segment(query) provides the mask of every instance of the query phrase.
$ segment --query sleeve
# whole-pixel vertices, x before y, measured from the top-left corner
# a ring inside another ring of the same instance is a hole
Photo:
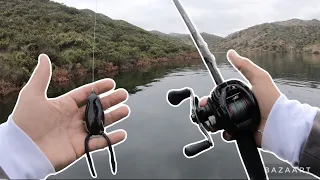
[[[47,175],[55,172],[54,167],[41,150],[33,141],[30,137],[26,134],[16,125],[12,119],[12,115],[10,115],[7,122],[0,125],[0,166],[3,170],[6,175],[11,179],[45,179]]]
[[[311,106],[307,104],[302,104],[298,101],[294,100],[290,100],[282,93],[273,106],[271,111],[269,115],[264,129],[262,139],[262,148],[270,151],[276,154],[280,158],[289,162],[294,166],[299,166],[300,155],[304,146],[304,145],[308,138],[312,128],[315,117],[319,109]],[[320,141],[317,142],[320,144]]]
[[[320,110],[319,110],[313,123],[313,125],[309,136],[308,137],[304,146],[301,153],[300,158],[299,166],[304,168],[305,169],[309,168],[309,172],[313,173],[313,174],[318,176],[319,179],[320,175],[320,127]]]

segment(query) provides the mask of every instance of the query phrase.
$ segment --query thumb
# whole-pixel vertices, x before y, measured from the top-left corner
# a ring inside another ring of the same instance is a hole
[[[47,90],[51,77],[52,72],[51,67],[51,62],[49,58],[46,54],[41,54],[38,58],[38,63],[26,86],[26,88],[30,89],[33,92],[37,94],[41,93],[46,94]]]
[[[228,59],[234,67],[240,71],[242,75],[246,76],[245,77],[252,85],[257,84],[259,83],[259,79],[267,75],[267,72],[255,64],[250,60],[247,58],[241,56],[234,50],[229,50],[227,54],[227,57]]]

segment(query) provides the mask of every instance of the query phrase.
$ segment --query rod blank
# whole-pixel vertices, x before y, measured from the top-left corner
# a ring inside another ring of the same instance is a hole
[[[203,39],[200,33],[199,33],[189,17],[188,16],[182,5],[179,0],[173,0],[174,3],[177,8],[187,27],[196,46],[206,65],[216,84],[218,85],[224,82],[224,80],[216,64],[215,58],[214,56],[210,51],[207,44]]]

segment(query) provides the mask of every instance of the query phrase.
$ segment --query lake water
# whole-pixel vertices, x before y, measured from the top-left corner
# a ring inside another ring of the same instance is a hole
[[[110,131],[120,128],[127,130],[128,139],[120,145],[115,147],[118,165],[118,172],[116,176],[112,176],[109,165],[107,150],[93,154],[94,161],[98,177],[104,179],[148,179],[153,178],[162,179],[246,179],[245,172],[236,149],[235,143],[225,143],[219,134],[212,135],[216,147],[193,159],[186,159],[182,153],[183,147],[187,144],[204,138],[196,126],[190,123],[189,116],[189,101],[184,102],[180,107],[174,108],[169,105],[166,100],[166,94],[168,90],[187,86],[193,88],[196,94],[200,96],[206,96],[213,89],[213,83],[200,59],[190,65],[171,65],[156,67],[108,76],[114,78],[118,87],[124,87],[129,91],[130,96],[127,102],[131,109],[131,116],[125,120],[108,129]],[[315,106],[320,107],[320,57],[313,55],[291,54],[245,54],[256,63],[269,72],[282,92],[290,98]],[[269,179],[316,179],[312,176],[302,173],[297,173],[287,164],[279,160],[272,154],[261,152],[269,172]],[[62,179],[68,178],[77,179],[86,179],[91,178],[85,157],[63,172],[49,178]],[[244,79],[229,65],[224,53],[216,55],[218,64],[225,79],[234,78]],[[18,94],[13,94],[0,99],[0,119],[4,121],[11,112]],[[69,84],[65,86],[50,85],[49,96],[53,97],[90,81],[90,77]]]

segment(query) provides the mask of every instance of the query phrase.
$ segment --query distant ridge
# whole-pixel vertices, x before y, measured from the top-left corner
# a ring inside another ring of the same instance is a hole
[[[213,48],[220,50],[225,51],[232,48],[243,51],[261,51],[284,52],[299,52],[316,53],[320,52],[320,21],[315,19],[311,20],[290,19],[286,21],[280,21],[272,23],[265,23],[258,25],[253,26],[248,28],[229,35]]]
[[[161,36],[165,36],[172,39],[178,39],[182,41],[182,42],[192,46],[194,45],[192,40],[189,34],[172,33],[166,34],[158,31],[152,30],[154,31],[150,31],[151,33],[156,34]],[[220,42],[223,38],[219,36],[213,35],[208,33],[202,32],[201,34],[206,42],[207,42],[209,47],[214,47],[214,45]]]
[[[79,10],[81,11],[92,16],[95,16],[95,12],[89,9],[83,9]],[[97,13],[97,16],[99,16],[103,19],[107,21],[111,21],[113,20],[109,17],[103,14],[99,13]]]
[[[316,19],[306,20],[296,19],[289,19],[291,20],[272,22],[274,23],[265,23],[253,26],[233,33],[229,35],[224,38],[210,34],[206,33],[201,33],[203,37],[213,51],[226,51],[230,49],[235,49],[241,51],[261,51],[284,52],[305,52],[309,53],[320,54],[320,21]],[[185,43],[191,45],[193,44],[188,34],[171,33],[166,35],[181,39]]]
[[[292,20],[282,21],[278,21],[273,23],[284,26],[307,26],[305,27],[312,26],[320,26],[320,21],[316,19],[308,20],[294,19],[290,19]]]

